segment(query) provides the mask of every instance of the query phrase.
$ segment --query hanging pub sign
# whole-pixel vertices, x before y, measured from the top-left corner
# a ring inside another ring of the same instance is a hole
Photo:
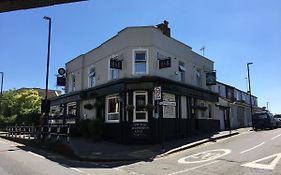
[[[111,59],[110,62],[110,68],[115,69],[122,69],[122,61],[118,60]]]
[[[63,76],[60,77],[59,75],[57,78],[57,86],[65,86],[66,82],[66,78]]]
[[[211,85],[216,85],[216,72],[209,72],[207,73],[206,74],[206,85],[210,86]]]
[[[171,58],[167,58],[165,59],[159,60],[159,69],[170,67],[171,67]]]

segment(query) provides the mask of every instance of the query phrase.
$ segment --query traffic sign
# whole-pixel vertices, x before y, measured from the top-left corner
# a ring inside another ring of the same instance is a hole
[[[162,99],[162,95],[161,86],[157,87],[154,87],[154,99],[157,100],[161,100]]]

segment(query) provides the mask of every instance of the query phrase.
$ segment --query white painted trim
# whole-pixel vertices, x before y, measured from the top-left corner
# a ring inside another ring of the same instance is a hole
[[[148,93],[145,91],[134,91],[133,94],[133,103],[134,107],[133,118],[133,122],[148,122],[148,113],[146,110],[145,113],[146,119],[144,120],[137,120],[136,117],[136,95],[145,95],[146,99],[145,102],[146,100],[145,104],[146,103],[145,105],[149,104],[148,103]]]
[[[119,123],[120,121],[120,99],[119,94],[114,94],[106,96],[105,103],[106,103],[105,108],[105,122],[108,123]],[[119,100],[119,104],[118,109],[119,107],[119,112],[111,113],[109,114],[117,114],[119,115],[119,119],[117,120],[108,120],[108,113],[109,115],[108,110],[108,101],[109,99],[113,99],[114,98],[118,98]]]
[[[136,49],[132,49],[132,75],[148,75],[149,73],[149,53],[147,48],[138,48]],[[139,51],[144,51],[146,56],[146,73],[144,74],[136,74],[135,71],[135,52],[136,52]]]

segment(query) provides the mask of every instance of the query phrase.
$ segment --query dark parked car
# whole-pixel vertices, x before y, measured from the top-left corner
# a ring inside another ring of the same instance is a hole
[[[257,112],[259,113],[254,113],[253,116],[253,127],[255,131],[259,129],[263,129],[268,128],[273,129],[277,127],[277,123],[275,119],[274,119],[272,114],[268,112]]]
[[[281,114],[278,114],[274,115],[274,117],[275,121],[276,119],[276,123],[278,127],[281,127]]]

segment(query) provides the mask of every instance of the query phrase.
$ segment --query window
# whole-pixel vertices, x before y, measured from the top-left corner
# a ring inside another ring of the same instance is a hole
[[[134,51],[134,68],[133,66],[134,71],[133,74],[147,74],[147,50],[138,50]]]
[[[211,119],[212,117],[212,107],[209,103],[208,108],[208,118]]]
[[[148,101],[146,100],[148,100],[147,96],[147,92],[134,92],[134,107],[135,105],[134,112],[134,122],[147,122],[148,120],[147,111],[145,110],[145,106],[146,106]]]
[[[185,75],[186,69],[184,63],[180,61],[179,64],[179,77],[180,75],[179,80],[182,82],[186,81],[185,80]]]
[[[197,86],[202,87],[202,74],[200,69],[198,67],[196,70]]]
[[[110,72],[111,80],[118,79],[119,77],[119,70],[117,69],[112,69],[111,67]]]
[[[68,103],[67,106],[67,114],[77,115],[76,114],[76,102],[70,102],[72,103]]]
[[[74,74],[72,74],[71,79],[71,91],[75,91],[76,87],[76,78]]]
[[[96,86],[96,73],[95,68],[91,68],[89,72],[89,78],[88,76],[89,80],[89,85],[88,83],[89,87],[92,87]]]
[[[119,115],[120,107],[119,96],[115,95],[110,96],[106,97],[106,121],[109,122],[119,122],[119,118],[120,114]]]

